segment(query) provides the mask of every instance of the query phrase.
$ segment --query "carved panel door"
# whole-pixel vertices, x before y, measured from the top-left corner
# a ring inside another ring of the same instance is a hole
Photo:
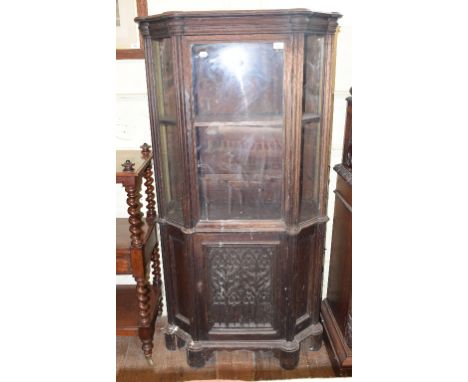
[[[281,331],[281,296],[279,296],[281,279],[280,265],[281,252],[284,248],[278,234],[211,234],[200,236],[195,244],[205,273],[200,274],[199,285],[203,285],[202,296],[202,317],[206,317],[201,335],[207,339],[224,339],[233,335],[242,336],[246,339],[262,339],[279,338]]]

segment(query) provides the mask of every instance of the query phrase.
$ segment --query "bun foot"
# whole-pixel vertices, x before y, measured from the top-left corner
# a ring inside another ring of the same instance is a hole
[[[166,349],[170,351],[173,351],[177,350],[177,336],[174,334],[166,333],[165,336],[165,341]]]
[[[281,367],[287,370],[291,370],[297,367],[299,360],[299,355],[300,351],[298,350],[289,352],[291,351],[280,350],[280,356],[279,358]]]
[[[193,343],[192,342],[187,349],[187,362],[190,367],[195,368],[200,368],[204,366],[205,364],[205,355],[203,349],[200,348]]]
[[[182,348],[184,347],[186,343],[182,338],[178,337],[177,338],[177,346],[178,348]]]
[[[322,344],[323,334],[323,328],[321,324],[318,324],[316,333],[313,334],[310,338],[310,343],[309,350],[312,351],[317,351],[321,348]]]

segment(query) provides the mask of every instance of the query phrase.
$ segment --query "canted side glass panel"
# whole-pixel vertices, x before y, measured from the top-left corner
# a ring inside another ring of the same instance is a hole
[[[191,48],[192,58],[193,110],[197,144],[198,177],[201,220],[264,219],[281,219],[282,213],[283,163],[284,122],[283,109],[284,42],[259,42],[193,44]]]
[[[156,76],[157,103],[158,113],[160,120],[170,119],[175,125],[176,115],[176,101],[172,52],[171,40],[168,38],[161,41],[153,41],[154,69]]]
[[[306,37],[305,42],[304,67],[304,79],[302,109],[303,113],[301,127],[301,161],[300,184],[300,220],[302,221],[310,219],[316,216],[319,210],[320,160],[321,157],[320,146],[322,131],[321,119],[322,101],[324,46],[324,37],[311,35]]]
[[[177,222],[183,222],[182,202],[183,194],[183,186],[184,180],[182,163],[181,146],[176,119],[176,98],[171,43],[170,39],[165,39],[160,42],[153,40],[153,54],[156,94],[156,100],[158,112],[159,123],[158,123],[160,142],[159,154],[161,159],[161,172],[163,196],[165,211],[165,216]]]

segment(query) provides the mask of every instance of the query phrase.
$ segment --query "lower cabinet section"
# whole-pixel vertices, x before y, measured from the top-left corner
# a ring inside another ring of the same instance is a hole
[[[184,232],[176,226],[161,224],[161,230],[168,315],[168,326],[165,331],[168,350],[187,345],[189,363],[194,366],[201,366],[212,351],[226,349],[275,349],[278,357],[285,368],[294,368],[298,358],[300,342],[307,339],[312,350],[317,350],[321,347],[322,329],[319,319],[323,254],[324,223],[313,225],[293,234],[285,232]]]

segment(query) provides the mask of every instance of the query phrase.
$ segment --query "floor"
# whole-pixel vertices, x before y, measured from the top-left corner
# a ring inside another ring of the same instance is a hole
[[[311,352],[307,350],[306,342],[302,344],[300,358],[298,367],[293,370],[285,370],[281,368],[278,361],[270,351],[262,352],[238,351],[217,351],[210,360],[206,362],[205,367],[198,369],[190,368],[186,362],[185,350],[170,351],[166,350],[160,330],[165,323],[164,318],[158,320],[154,342],[153,357],[154,366],[149,366],[144,357],[141,348],[141,343],[137,337],[117,337],[117,382],[130,382],[185,381],[205,379],[229,379],[250,381],[259,380],[288,379],[318,377],[335,377],[334,373],[324,345],[318,352]]]

